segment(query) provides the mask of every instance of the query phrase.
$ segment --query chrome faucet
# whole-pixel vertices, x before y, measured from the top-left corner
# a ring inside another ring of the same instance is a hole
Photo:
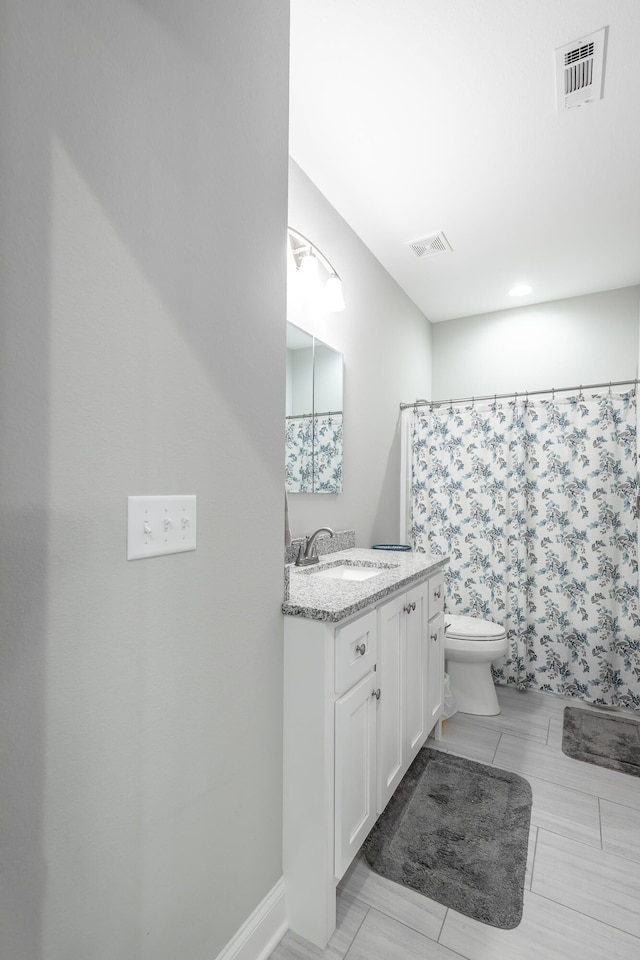
[[[328,527],[321,527],[310,536],[305,538],[305,541],[301,544],[298,557],[296,561],[296,565],[303,566],[319,563],[319,558],[315,541],[320,533],[327,532],[331,538],[335,536],[334,531]]]

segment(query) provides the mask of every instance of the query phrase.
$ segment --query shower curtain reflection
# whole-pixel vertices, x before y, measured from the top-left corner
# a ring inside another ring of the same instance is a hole
[[[537,400],[528,399],[444,407],[416,407],[411,413],[411,524],[414,548],[452,557],[446,571],[448,612],[483,616],[506,624],[511,651],[494,672],[496,680],[522,688],[533,687],[595,702],[640,709],[640,623],[638,597],[637,535],[636,400],[635,391],[623,394],[603,393]]]
[[[342,491],[343,435],[343,420],[341,412],[314,415],[290,416],[286,418],[285,443],[285,487],[289,493],[338,493]]]

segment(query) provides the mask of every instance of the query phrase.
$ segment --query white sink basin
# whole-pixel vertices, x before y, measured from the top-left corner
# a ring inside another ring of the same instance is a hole
[[[325,568],[318,568],[312,572],[315,579],[330,579],[352,581],[364,581],[376,576],[383,572],[385,568],[379,568],[368,566],[353,564],[341,564]]]

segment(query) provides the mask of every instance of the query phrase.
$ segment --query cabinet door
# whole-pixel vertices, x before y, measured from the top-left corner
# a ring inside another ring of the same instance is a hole
[[[440,613],[429,621],[426,641],[428,649],[427,711],[427,722],[428,730],[431,730],[436,722],[440,718],[443,709],[444,685],[444,615]]]
[[[405,664],[404,649],[406,596],[403,594],[380,606],[378,613],[378,654],[377,659],[378,685],[382,693],[378,709],[377,790],[377,811],[381,813],[398,785],[405,771],[403,767],[404,715],[404,684]]]
[[[376,756],[376,673],[372,671],[335,703],[335,877],[340,879],[373,826],[377,817],[375,772]]]
[[[406,770],[426,740],[430,727],[427,714],[427,682],[428,657],[427,636],[428,614],[428,588],[425,582],[411,589],[406,595],[405,614],[405,716],[404,745],[405,749],[404,764]]]

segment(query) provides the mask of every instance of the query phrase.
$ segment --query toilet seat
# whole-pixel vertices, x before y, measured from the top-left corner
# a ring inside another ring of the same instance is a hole
[[[507,636],[504,627],[492,621],[470,616],[455,615],[445,614],[445,635],[451,639],[475,641],[489,641],[502,640]]]

